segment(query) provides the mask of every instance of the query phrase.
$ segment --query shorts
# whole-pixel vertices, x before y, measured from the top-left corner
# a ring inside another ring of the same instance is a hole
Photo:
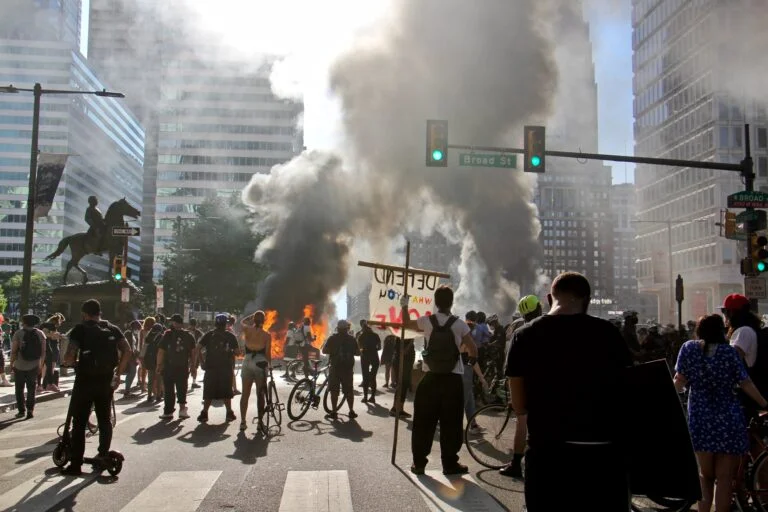
[[[232,387],[232,369],[228,366],[223,367],[216,367],[205,372],[203,383],[203,396],[204,400],[225,400],[233,398],[234,395]]]
[[[266,379],[266,369],[268,364],[263,354],[247,354],[243,362],[241,373],[243,379],[258,381]]]
[[[354,368],[344,369],[339,369],[332,365],[331,365],[328,378],[328,387],[330,391],[338,393],[340,389],[343,390],[343,393],[348,396],[352,396],[354,392],[353,383]]]

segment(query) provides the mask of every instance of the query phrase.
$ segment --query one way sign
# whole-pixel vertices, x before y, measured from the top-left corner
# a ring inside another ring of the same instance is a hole
[[[112,236],[123,236],[127,237],[132,236],[140,236],[140,228],[136,227],[112,227]]]

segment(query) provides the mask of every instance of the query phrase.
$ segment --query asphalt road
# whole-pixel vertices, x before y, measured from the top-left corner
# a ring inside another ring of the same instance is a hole
[[[471,474],[462,478],[447,479],[440,474],[439,445],[435,443],[427,476],[417,478],[410,475],[410,422],[401,422],[397,465],[390,465],[394,419],[388,416],[394,394],[382,388],[376,407],[356,402],[357,420],[348,420],[345,406],[336,423],[325,419],[322,410],[310,410],[302,421],[291,422],[284,412],[281,431],[267,440],[258,435],[251,421],[255,413],[255,397],[251,398],[248,431],[240,433],[237,422],[224,423],[224,408],[211,408],[207,425],[195,421],[201,408],[202,389],[197,389],[188,396],[191,419],[167,421],[159,420],[160,407],[147,407],[142,399],[117,401],[118,412],[113,447],[125,454],[125,466],[117,479],[88,473],[80,478],[60,477],[50,458],[57,438],[56,427],[64,421],[68,397],[39,405],[34,420],[14,421],[11,412],[0,416],[0,505],[4,510],[23,511],[63,510],[106,511],[162,510],[167,511],[238,511],[347,510],[352,511],[523,510],[522,483],[478,466],[463,449],[461,459],[471,467]],[[277,378],[281,400],[287,402],[290,385]],[[86,454],[96,453],[96,439],[88,439]]]

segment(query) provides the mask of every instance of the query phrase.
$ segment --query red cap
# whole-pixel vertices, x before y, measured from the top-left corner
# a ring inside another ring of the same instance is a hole
[[[722,305],[721,309],[732,311],[739,310],[749,306],[750,303],[748,298],[743,295],[739,294],[731,294],[726,296]]]

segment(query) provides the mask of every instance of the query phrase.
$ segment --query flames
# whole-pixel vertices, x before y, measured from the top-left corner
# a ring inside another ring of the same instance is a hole
[[[278,311],[274,310],[267,310],[265,313],[266,317],[264,325],[264,329],[272,334],[272,358],[278,359],[283,357],[285,340],[288,332],[288,322],[293,321],[298,325],[303,324],[303,319],[308,318],[312,319],[311,330],[315,338],[313,346],[320,348],[328,335],[328,319],[326,315],[316,317],[314,305],[306,305],[303,311],[304,316],[294,320],[287,318],[281,318]]]

